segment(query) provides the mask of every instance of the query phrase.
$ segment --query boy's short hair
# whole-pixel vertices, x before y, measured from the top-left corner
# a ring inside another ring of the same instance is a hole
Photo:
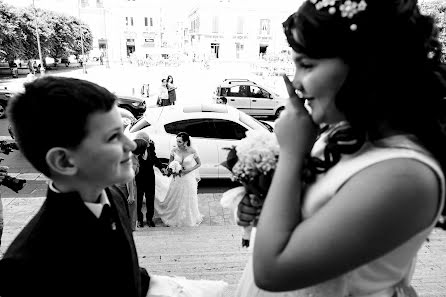
[[[50,177],[51,173],[46,161],[46,154],[52,147],[76,148],[87,135],[87,121],[90,115],[97,112],[109,112],[115,104],[116,97],[106,89],[98,85],[88,81],[72,78],[45,76],[26,84],[24,92],[17,95],[7,104],[7,115],[11,123],[15,138],[22,153],[37,170]]]
[[[133,141],[136,143],[136,148],[132,151],[134,155],[142,155],[146,150],[148,146],[148,142],[144,139],[143,139],[138,138]]]

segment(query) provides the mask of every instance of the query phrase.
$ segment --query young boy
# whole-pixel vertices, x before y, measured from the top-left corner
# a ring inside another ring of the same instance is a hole
[[[139,266],[128,215],[127,199],[119,189],[111,185],[128,182],[134,177],[131,158],[135,143],[123,134],[121,118],[115,103],[115,96],[105,89],[91,82],[70,78],[45,76],[25,85],[25,91],[9,101],[7,113],[21,151],[34,167],[51,179],[48,189],[46,201],[32,220],[27,224],[8,249],[0,263],[0,296],[146,296],[150,280],[147,271]]]

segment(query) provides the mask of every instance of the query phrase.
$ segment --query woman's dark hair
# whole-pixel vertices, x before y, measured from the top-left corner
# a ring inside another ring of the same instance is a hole
[[[134,141],[136,144],[136,148],[132,151],[134,155],[143,155],[146,150],[148,146],[148,142],[144,139],[135,139]]]
[[[176,135],[177,139],[180,136],[184,143],[185,142],[189,147],[191,144],[190,137],[188,133],[184,132],[181,132]]]
[[[290,16],[284,23],[285,34],[293,50],[314,59],[339,57],[348,64],[350,69],[346,81],[335,99],[337,108],[344,113],[351,126],[347,131],[363,142],[367,139],[372,140],[382,137],[379,133],[382,124],[394,130],[415,135],[440,163],[446,173],[446,137],[444,131],[446,120],[446,66],[441,63],[441,45],[438,39],[438,32],[433,18],[421,14],[416,0],[366,0],[367,6],[365,10],[357,13],[352,18],[344,17],[338,12],[331,14],[328,8],[316,9],[315,4],[305,1],[296,13]],[[325,155],[339,154],[339,145],[327,146]],[[330,164],[325,164],[325,171],[337,163],[338,157]],[[354,152],[361,148],[356,143]],[[293,34],[293,29],[297,36],[297,40]]]
[[[171,83],[175,82],[173,80],[173,78],[170,74],[167,78],[167,81],[168,83],[170,78],[172,80]]]

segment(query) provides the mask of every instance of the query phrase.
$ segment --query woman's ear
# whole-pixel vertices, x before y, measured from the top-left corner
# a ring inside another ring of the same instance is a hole
[[[57,174],[67,176],[74,176],[77,172],[77,168],[72,158],[71,158],[69,150],[65,148],[58,147],[54,147],[49,150],[46,155],[46,160],[47,164],[51,171]]]

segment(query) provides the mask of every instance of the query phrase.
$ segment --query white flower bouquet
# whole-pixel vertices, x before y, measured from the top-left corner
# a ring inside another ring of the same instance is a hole
[[[261,130],[251,130],[246,132],[246,137],[240,141],[236,147],[228,148],[229,152],[226,161],[221,164],[232,172],[232,180],[240,182],[243,186],[228,191],[224,193],[221,201],[223,207],[231,208],[236,211],[238,205],[245,195],[250,195],[250,201],[253,206],[258,206],[262,205],[268,191],[277,163],[279,155],[279,145],[275,134]],[[252,227],[258,222],[254,221],[250,227],[245,227],[245,231],[243,237],[242,246],[249,246],[250,235]]]
[[[167,176],[173,176],[174,179],[176,176],[180,176],[183,170],[183,168],[179,161],[173,160],[168,166],[167,172]]]

